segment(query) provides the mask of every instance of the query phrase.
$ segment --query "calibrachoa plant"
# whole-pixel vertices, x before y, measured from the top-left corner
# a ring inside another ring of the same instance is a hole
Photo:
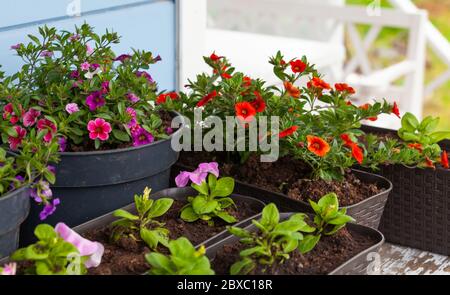
[[[194,197],[188,197],[188,203],[181,209],[181,218],[186,221],[193,222],[199,219],[208,221],[212,226],[213,222],[212,218],[217,217],[228,223],[232,223],[237,222],[235,218],[224,210],[231,206],[235,205],[234,201],[229,197],[232,193],[234,189],[234,179],[230,177],[223,177],[218,179],[219,175],[218,163],[213,162],[209,163],[201,163],[196,170],[192,172],[182,171],[175,179],[177,187],[184,187],[188,184],[189,180],[192,182],[191,187],[195,189],[199,194]]]
[[[156,252],[145,254],[146,261],[152,266],[148,273],[155,275],[212,275],[215,273],[211,268],[209,260],[205,255],[205,247],[202,245],[197,251],[189,240],[184,237],[169,242],[168,247],[171,254],[167,256]]]
[[[145,188],[143,195],[135,195],[134,199],[137,215],[131,213],[122,209],[115,210],[113,215],[120,218],[120,219],[112,223],[113,229],[113,239],[116,240],[123,236],[128,236],[137,241],[142,240],[153,250],[155,251],[160,243],[167,247],[169,240],[169,229],[164,228],[164,224],[153,219],[163,215],[169,210],[173,203],[173,199],[167,198],[162,198],[155,200],[150,199],[149,196],[151,191],[149,188]]]
[[[276,262],[282,263],[286,260],[290,258],[289,254],[297,249],[304,237],[303,232],[310,233],[314,231],[314,228],[308,225],[304,220],[306,215],[302,213],[293,214],[286,220],[280,222],[280,217],[279,212],[275,204],[272,203],[264,207],[260,221],[252,220],[252,222],[257,228],[256,232],[237,227],[228,227],[230,233],[240,238],[240,242],[246,245],[245,249],[240,252],[241,259],[232,265],[230,269],[230,274],[234,275],[239,274],[249,274],[258,264],[268,266]]]
[[[37,226],[34,233],[38,239],[36,243],[20,249],[11,255],[11,261],[23,261],[34,262],[25,270],[25,274],[50,275],[78,275],[85,274],[88,268],[96,267],[100,264],[104,249],[103,245],[97,242],[93,242],[83,238],[63,223],[58,223],[54,228],[47,224],[41,224]]]
[[[376,170],[380,164],[402,164],[412,166],[434,168],[438,162],[444,168],[449,169],[449,164],[447,151],[441,149],[438,143],[443,140],[450,139],[450,131],[435,131],[440,119],[428,116],[420,122],[412,113],[406,113],[402,118],[402,127],[397,131],[398,138],[380,138],[374,134],[366,134],[365,137],[368,154],[368,158],[363,164]]]
[[[57,136],[60,144],[60,151],[87,151],[97,149],[110,149],[148,144],[158,139],[168,138],[156,104],[157,84],[146,70],[153,64],[161,60],[159,56],[154,57],[150,52],[135,50],[129,54],[115,55],[110,46],[120,42],[117,33],[107,31],[102,35],[97,35],[89,25],[84,24],[80,27],[76,27],[74,32],[63,31],[59,32],[54,28],[43,27],[39,29],[39,36],[29,35],[31,42],[27,44],[18,44],[11,47],[24,62],[22,69],[10,79],[21,89],[20,104],[27,113],[26,122],[35,122],[34,118],[42,115],[44,119],[37,121],[38,128],[47,130],[44,140]],[[17,116],[18,108],[14,114],[6,108],[4,113],[12,118]]]

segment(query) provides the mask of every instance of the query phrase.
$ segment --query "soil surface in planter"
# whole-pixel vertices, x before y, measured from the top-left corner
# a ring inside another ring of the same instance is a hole
[[[122,237],[116,243],[112,242],[110,238],[112,230],[110,226],[102,228],[96,229],[83,234],[85,238],[102,243],[105,247],[105,251],[103,256],[101,265],[96,268],[89,269],[89,274],[98,275],[123,274],[141,274],[150,269],[145,259],[145,254],[151,252],[145,243],[136,241],[129,237]],[[200,244],[210,238],[224,230],[228,224],[219,219],[214,219],[215,225],[210,227],[206,222],[201,220],[190,223],[183,221],[179,216],[180,209],[187,203],[175,200],[170,210],[165,215],[155,220],[165,223],[165,227],[170,231],[170,239],[176,239],[183,236],[189,239],[194,246]],[[240,201],[236,201],[237,209],[233,207],[228,208],[228,212],[240,221],[259,213],[253,210],[248,203]],[[168,254],[168,250],[162,246],[157,250],[161,253]]]
[[[349,206],[360,202],[381,192],[383,189],[377,187],[376,183],[368,183],[360,181],[350,170],[346,173],[344,181],[331,181],[317,180],[313,181],[307,178],[311,172],[309,166],[301,161],[293,159],[287,156],[279,159],[275,162],[269,163],[260,162],[259,155],[253,155],[242,165],[231,164],[225,153],[189,152],[182,152],[180,155],[179,163],[194,167],[203,162],[216,161],[220,164],[220,172],[243,182],[248,183],[273,192],[282,193],[295,200],[301,200],[306,202],[310,199],[317,201],[324,195],[331,192],[335,192],[338,195],[340,206]]]
[[[66,152],[77,152],[98,151],[102,151],[118,149],[134,147],[131,138],[129,142],[122,143],[118,145],[114,145],[102,144],[99,149],[95,149],[95,142],[91,140],[87,141],[83,141],[82,145],[76,145],[68,141],[67,145]],[[162,121],[162,125],[164,130],[169,127],[171,127],[171,123],[173,116],[169,113],[165,111],[160,111],[159,115]],[[179,129],[174,128],[171,132],[175,132]]]
[[[314,249],[306,254],[302,254],[296,250],[290,254],[290,258],[283,263],[276,262],[270,266],[264,265],[259,265],[249,274],[256,275],[266,274],[279,275],[323,275],[329,273],[359,253],[378,242],[370,237],[354,232],[351,233],[344,228],[333,236],[323,236],[320,241]],[[237,242],[233,244],[225,244],[217,253],[212,262],[212,266],[217,275],[224,275],[229,274],[230,267],[239,259],[239,252],[244,249],[245,245]]]

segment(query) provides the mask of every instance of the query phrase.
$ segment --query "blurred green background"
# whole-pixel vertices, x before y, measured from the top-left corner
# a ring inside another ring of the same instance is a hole
[[[391,64],[393,60],[400,59],[406,47],[407,35],[405,31],[397,29],[388,29],[383,30],[375,44],[376,49],[370,52],[370,57],[373,62],[374,66],[382,66],[387,63]],[[424,115],[431,115],[441,117],[439,129],[450,129],[450,81],[449,81],[436,90],[430,96],[425,98]],[[429,17],[432,22],[443,34],[450,41],[450,0],[412,0],[417,6],[428,11]],[[426,73],[426,81],[429,81],[443,73],[448,68],[433,53],[430,49],[427,50]],[[373,0],[347,0],[347,4],[363,5],[367,5],[373,2]],[[381,0],[382,7],[390,7],[388,0]],[[367,30],[367,27],[360,27],[361,31]]]

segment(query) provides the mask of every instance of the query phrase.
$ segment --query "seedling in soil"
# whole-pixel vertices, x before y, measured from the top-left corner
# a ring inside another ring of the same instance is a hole
[[[437,127],[439,122],[439,118],[435,118],[428,116],[420,122],[418,120],[414,115],[410,113],[406,113],[402,118],[401,122],[402,126],[398,131],[398,136],[406,142],[410,142],[419,143],[424,146],[437,144],[440,141],[446,139],[450,139],[450,131],[434,131]]]
[[[122,218],[112,223],[113,229],[112,239],[116,241],[122,236],[128,236],[137,241],[144,241],[154,252],[160,243],[161,244],[167,247],[169,239],[169,229],[164,228],[164,224],[155,220],[155,218],[162,216],[169,210],[173,203],[173,199],[167,198],[161,198],[157,200],[150,199],[149,196],[152,189],[145,188],[143,195],[135,195],[134,199],[137,212],[137,216],[129,212],[122,209],[114,210],[114,216]]]
[[[311,226],[315,229],[310,234],[306,235],[303,240],[299,243],[299,249],[303,254],[312,250],[317,244],[322,236],[323,235],[332,235],[336,233],[346,225],[346,223],[356,221],[350,216],[346,215],[346,208],[339,209],[339,205],[337,195],[334,193],[329,193],[321,198],[317,203],[309,199],[311,206],[315,213],[314,220],[314,224]]]
[[[288,254],[297,249],[304,236],[301,232],[310,233],[314,232],[315,228],[308,225],[305,221],[306,214],[301,213],[293,214],[287,220],[280,222],[280,216],[277,208],[273,203],[268,205],[263,209],[260,221],[252,220],[253,224],[257,227],[258,231],[250,231],[236,227],[229,227],[229,232],[240,238],[240,242],[248,246],[240,252],[241,259],[232,265],[230,270],[230,274],[249,274],[258,264],[263,265],[271,265],[276,261],[281,263],[290,257]]]
[[[147,262],[152,266],[148,273],[154,275],[212,275],[215,273],[211,268],[209,259],[205,255],[205,247],[201,246],[197,251],[189,240],[184,237],[182,237],[176,240],[173,240],[168,243],[168,248],[170,252],[169,256],[154,252],[145,255]]]
[[[191,187],[195,189],[199,194],[194,197],[188,197],[188,203],[181,209],[181,218],[188,222],[193,222],[199,219],[207,221],[213,226],[212,218],[217,217],[228,223],[235,223],[237,219],[224,210],[235,204],[232,198],[228,197],[233,193],[235,183],[233,178],[229,177],[223,177],[218,179],[219,173],[217,163],[211,163],[202,163],[194,172],[188,172],[184,171],[179,174],[176,179],[177,186],[181,187],[187,185],[188,181],[192,181]]]

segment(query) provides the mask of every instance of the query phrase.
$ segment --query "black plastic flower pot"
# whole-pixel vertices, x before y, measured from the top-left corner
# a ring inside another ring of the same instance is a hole
[[[53,196],[60,199],[61,203],[57,208],[56,212],[45,220],[46,223],[53,225],[59,222],[64,222],[69,226],[75,226],[131,203],[135,194],[141,193],[146,186],[151,187],[155,192],[169,187],[170,168],[177,161],[179,153],[174,151],[171,147],[171,139],[174,134],[168,139],[159,141],[143,146],[103,151],[81,152],[65,152],[60,154],[61,160],[56,167],[56,184],[52,186]],[[41,221],[38,216],[42,207],[32,202],[30,213],[22,228],[21,237],[21,245],[25,245],[35,241],[33,230]],[[181,127],[176,133],[183,132]]]
[[[375,173],[382,175],[394,183],[394,187],[388,200],[379,227],[389,242],[445,255],[450,255],[450,170],[439,167],[435,169],[412,168],[401,165],[383,165]],[[381,134],[389,133],[396,134],[394,130],[364,126],[363,131]],[[446,140],[439,143],[442,149],[450,151],[450,140]]]
[[[197,192],[193,189],[189,187],[183,188],[171,188],[162,190],[150,196],[153,199],[157,199],[166,197],[181,201],[187,200],[187,197],[196,195]],[[109,225],[118,218],[113,215],[113,211],[107,214],[75,227],[74,230],[81,234],[91,230],[105,227]],[[264,203],[257,199],[236,194],[232,194],[231,198],[245,202],[249,204],[251,208],[255,210],[255,212],[261,212],[265,205]],[[227,231],[225,230],[218,234],[205,240],[196,247],[203,245],[207,246],[215,243],[223,239],[227,235]],[[243,227],[248,226],[253,218],[253,216],[237,222],[234,226]],[[124,210],[131,212],[132,214],[136,214],[136,209],[134,203],[133,203],[121,208]]]
[[[353,172],[362,182],[369,183],[374,183],[383,191],[356,204],[344,207],[342,208],[347,208],[347,214],[353,217],[356,221],[356,223],[373,228],[378,228],[383,211],[387,200],[392,189],[392,183],[384,177],[367,172],[358,170],[353,170]],[[270,191],[251,184],[245,183],[240,181],[236,181],[235,192],[240,194],[254,197],[259,199],[266,203],[275,203],[282,212],[310,212],[311,210],[310,205],[306,202],[293,199],[284,194]],[[173,168],[172,175],[176,174],[182,170],[192,170],[192,167],[188,167],[177,163]]]
[[[354,256],[327,274],[330,275],[362,275],[369,274],[372,269],[369,269],[372,258],[368,257],[369,253],[377,253],[384,242],[384,237],[382,233],[375,229],[356,224],[347,224],[347,230],[351,233],[357,233],[369,237],[375,241],[373,245]],[[212,261],[215,257],[217,252],[222,250],[224,245],[229,244],[233,244],[239,241],[239,238],[228,233],[224,238],[224,239],[206,248],[206,254]],[[295,213],[282,213],[280,216],[280,220],[285,220]],[[254,231],[258,228],[252,224],[245,228],[250,231]],[[252,219],[258,219],[262,216],[259,214]]]
[[[24,187],[8,193],[0,198],[0,258],[9,255],[17,249],[19,244],[19,240],[20,226],[29,214],[30,206],[29,187]]]

